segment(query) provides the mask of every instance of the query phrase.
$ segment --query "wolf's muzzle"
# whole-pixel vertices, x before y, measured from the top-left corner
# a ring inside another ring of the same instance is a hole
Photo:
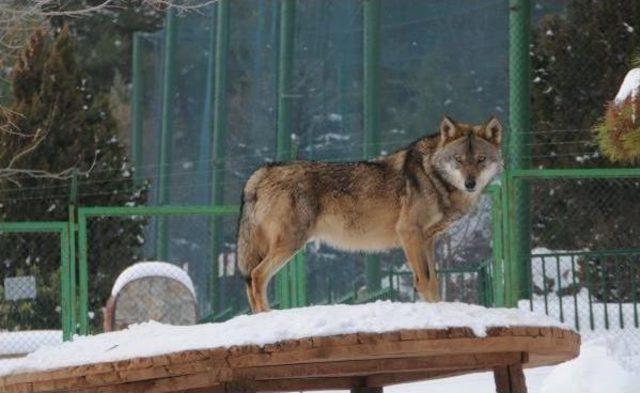
[[[467,190],[468,191],[472,191],[474,190],[476,186],[476,182],[475,179],[467,179],[465,182],[465,186]]]

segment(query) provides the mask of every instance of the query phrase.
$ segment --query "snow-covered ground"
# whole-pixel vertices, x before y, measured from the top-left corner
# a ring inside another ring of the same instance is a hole
[[[44,346],[27,356],[6,364],[0,368],[0,375],[65,367],[157,355],[194,349],[229,347],[235,345],[262,345],[290,339],[362,332],[383,332],[404,329],[437,329],[451,327],[468,327],[479,337],[485,336],[487,329],[493,326],[563,326],[560,322],[545,316],[518,309],[490,309],[480,306],[458,303],[394,303],[387,300],[359,305],[342,305],[320,306],[275,311],[254,315],[242,315],[225,322],[190,326],[173,326],[152,322],[135,325],[126,330],[84,337],[76,337],[74,341],[55,346]]]

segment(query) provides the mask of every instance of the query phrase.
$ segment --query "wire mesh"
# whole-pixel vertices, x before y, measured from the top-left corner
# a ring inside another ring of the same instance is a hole
[[[187,216],[173,215],[165,217],[168,227],[167,259],[159,261],[157,248],[151,240],[154,235],[153,227],[159,216],[140,216],[132,212],[132,216],[116,217],[106,214],[89,218],[87,225],[88,267],[89,283],[88,314],[91,332],[101,332],[105,327],[105,314],[109,300],[118,296],[122,286],[116,284],[124,270],[141,262],[158,261],[175,266],[189,277],[186,286],[193,288],[193,300],[188,292],[180,291],[185,303],[183,308],[167,307],[160,320],[167,322],[182,319],[174,313],[186,313],[193,302],[196,306],[197,316],[193,322],[223,319],[222,314],[229,316],[244,312],[248,309],[246,304],[244,283],[235,267],[235,215],[221,219],[224,239],[222,249],[216,250],[212,248],[212,215],[191,215]],[[165,298],[164,303],[171,304],[170,298],[177,296],[176,292],[161,290],[166,287],[161,277],[177,279],[165,266],[154,264],[144,270],[144,277],[157,277],[155,285],[147,286],[145,294],[155,304],[161,304],[160,298]]]
[[[521,297],[520,307],[545,313],[573,326],[588,337],[612,334],[625,334],[628,342],[640,349],[638,310],[638,289],[640,262],[640,241],[638,237],[640,213],[636,207],[640,201],[640,177],[625,178],[580,178],[528,179],[524,180],[530,193],[529,223],[519,223],[530,228],[531,242],[527,247],[531,250],[527,287]]]
[[[61,342],[62,308],[60,241],[60,233],[7,233],[0,233],[0,358],[21,355],[31,352],[41,345]]]

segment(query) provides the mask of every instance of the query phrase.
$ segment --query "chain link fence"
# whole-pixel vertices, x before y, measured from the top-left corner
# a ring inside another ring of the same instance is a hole
[[[530,251],[525,281],[527,285],[522,290],[519,307],[547,314],[576,328],[587,339],[591,337],[617,337],[627,343],[627,351],[631,360],[640,353],[640,324],[638,312],[640,257],[640,211],[637,207],[640,203],[640,171],[625,177],[619,171],[606,169],[587,172],[579,169],[562,173],[541,170],[525,172],[518,178],[528,186],[515,192],[529,192],[530,206],[526,220],[517,221],[528,231],[530,242],[519,246]],[[622,352],[616,350],[616,357]]]
[[[10,229],[8,223],[3,223],[0,228],[0,359],[24,355],[43,345],[62,342],[63,334],[61,327],[63,319],[63,277],[62,248],[62,232],[41,232],[38,228],[38,223],[33,223],[31,232],[24,229],[19,232]]]

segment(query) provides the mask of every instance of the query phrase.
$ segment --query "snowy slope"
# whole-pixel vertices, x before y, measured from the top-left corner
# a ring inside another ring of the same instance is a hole
[[[173,326],[152,322],[135,325],[126,330],[85,337],[77,337],[74,341],[55,346],[43,347],[26,357],[3,367],[0,371],[0,375],[13,373],[48,369],[156,355],[193,349],[227,347],[235,345],[262,345],[288,339],[362,332],[382,332],[403,329],[434,329],[450,327],[468,327],[478,336],[485,336],[488,328],[495,326],[563,326],[557,321],[545,316],[515,309],[489,309],[479,306],[457,303],[395,303],[387,301],[360,305],[343,305],[321,306],[275,311],[254,315],[243,315],[222,323],[187,326]]]
[[[163,262],[139,262],[125,269],[118,277],[112,289],[112,296],[116,296],[117,294],[124,286],[133,281],[141,278],[159,276],[172,278],[181,282],[192,293],[195,299],[196,295],[192,281],[186,272],[178,267],[169,263]]]

